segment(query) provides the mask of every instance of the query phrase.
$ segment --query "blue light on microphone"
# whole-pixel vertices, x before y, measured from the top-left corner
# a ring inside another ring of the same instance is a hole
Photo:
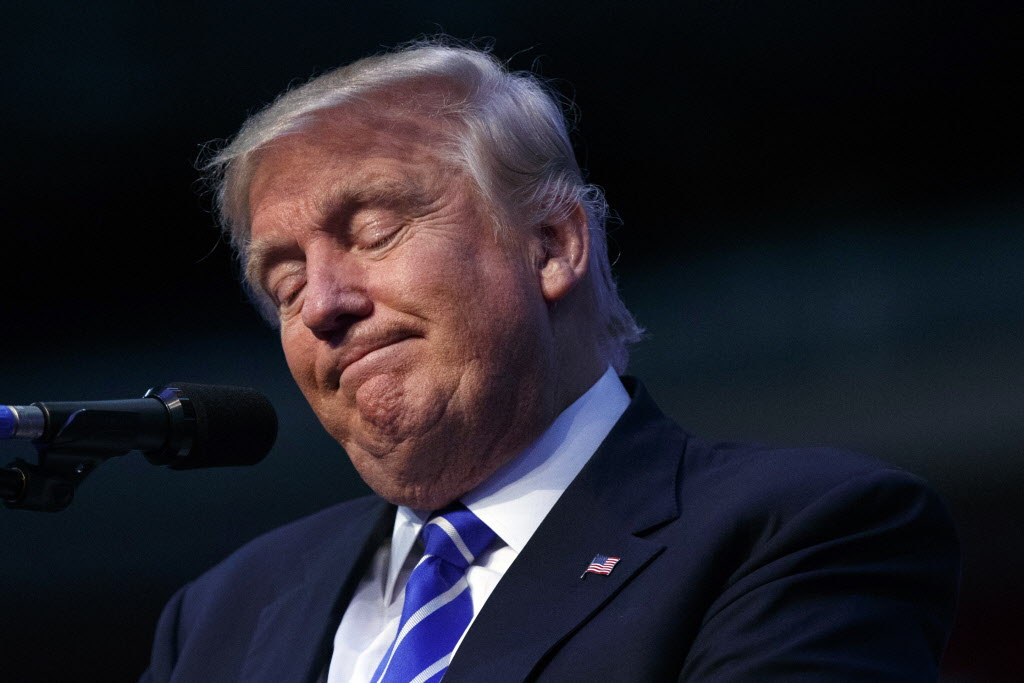
[[[16,431],[18,423],[17,414],[8,406],[4,405],[0,405],[0,439],[9,439],[13,437]]]

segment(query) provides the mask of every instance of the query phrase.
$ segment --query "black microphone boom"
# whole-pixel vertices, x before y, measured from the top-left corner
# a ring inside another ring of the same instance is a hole
[[[149,389],[143,398],[79,402],[38,402],[28,406],[0,406],[0,439],[31,438],[40,453],[38,467],[19,460],[7,471],[0,470],[0,495],[8,506],[32,509],[63,509],[70,501],[70,492],[95,466],[109,458],[139,449],[152,464],[181,469],[256,464],[267,455],[277,436],[277,416],[271,404],[262,394],[250,388],[175,382]],[[68,500],[54,503],[53,482]],[[45,498],[37,503],[24,499],[34,494]],[[32,494],[33,481],[38,490]]]

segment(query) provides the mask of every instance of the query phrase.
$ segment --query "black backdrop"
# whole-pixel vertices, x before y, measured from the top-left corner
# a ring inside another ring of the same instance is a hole
[[[129,397],[168,379],[256,386],[272,397],[284,421],[280,441],[263,465],[245,470],[175,473],[152,468],[133,455],[110,462],[85,483],[71,509],[54,515],[0,510],[4,545],[0,560],[0,679],[18,681],[134,680],[142,670],[159,608],[175,588],[263,530],[365,490],[340,451],[323,433],[289,380],[274,338],[245,303],[193,169],[201,144],[231,136],[245,116],[296,80],[427,32],[493,40],[498,55],[548,76],[581,111],[576,139],[581,160],[621,218],[611,235],[624,297],[650,332],[631,364],[666,409],[690,430],[706,435],[796,444],[825,443],[864,450],[930,478],[950,503],[965,545],[963,601],[943,674],[948,681],[1008,681],[1019,675],[1024,547],[1014,526],[1021,513],[1024,302],[1021,171],[1021,9],[1013,2],[581,2],[276,2],[41,2],[5,7],[3,102],[2,268],[0,402]],[[33,454],[28,445],[6,443],[0,461]]]

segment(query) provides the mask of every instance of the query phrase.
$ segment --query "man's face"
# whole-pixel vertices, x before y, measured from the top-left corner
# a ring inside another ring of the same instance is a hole
[[[499,244],[471,181],[438,155],[443,121],[412,117],[384,122],[341,109],[332,110],[304,132],[279,139],[261,152],[251,189],[252,243],[249,272],[254,283],[272,297],[280,312],[282,345],[293,376],[326,429],[344,447],[368,485],[393,502],[427,510],[440,507],[472,488],[541,433],[551,408],[543,396],[543,375],[552,355],[548,317],[528,239],[516,248]]]

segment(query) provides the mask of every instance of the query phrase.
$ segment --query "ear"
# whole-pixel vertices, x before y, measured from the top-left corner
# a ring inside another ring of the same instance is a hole
[[[540,242],[537,264],[542,294],[547,302],[552,303],[560,300],[569,294],[586,275],[589,262],[589,229],[586,213],[578,202],[571,212],[555,221],[544,223],[538,227]]]

